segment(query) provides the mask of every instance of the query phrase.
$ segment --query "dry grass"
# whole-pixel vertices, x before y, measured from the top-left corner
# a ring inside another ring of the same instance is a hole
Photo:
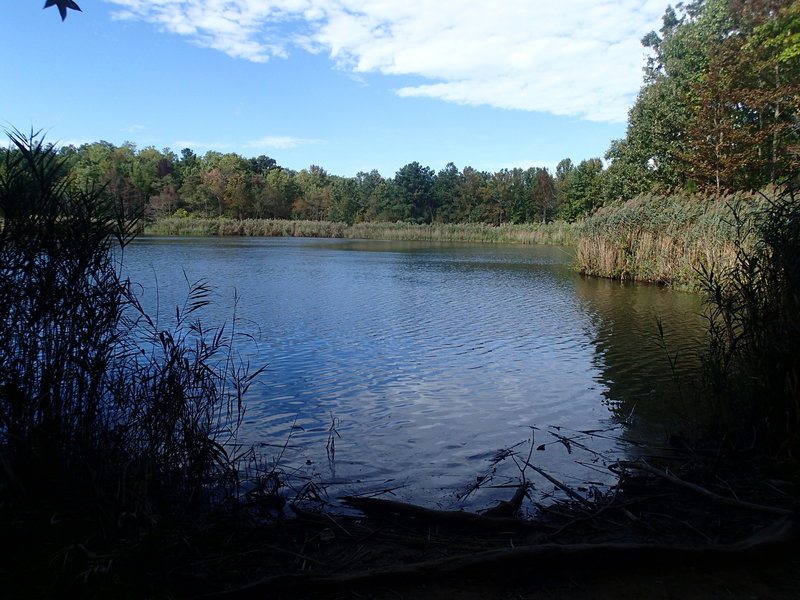
[[[349,226],[341,222],[261,219],[248,219],[242,220],[168,217],[147,225],[144,232],[151,235],[196,236],[314,237],[411,241],[512,243],[535,244],[575,245],[575,225],[562,222],[542,224],[529,224],[493,226],[484,224],[415,224],[396,222],[360,223]]]
[[[612,203],[602,208],[582,223],[578,228],[577,261],[580,269],[584,274],[627,280],[637,280],[693,289],[697,287],[699,269],[711,267],[724,268],[732,265],[736,257],[735,228],[733,224],[733,207],[737,207],[745,218],[762,208],[765,201],[763,197],[756,195],[743,195],[714,199],[698,196],[641,196],[627,202]]]

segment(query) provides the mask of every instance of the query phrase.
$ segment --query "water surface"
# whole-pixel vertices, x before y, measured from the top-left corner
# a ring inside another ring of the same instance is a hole
[[[479,508],[509,494],[503,485],[516,483],[533,442],[531,461],[571,486],[604,481],[601,456],[623,455],[628,447],[614,438],[621,435],[637,440],[655,439],[672,418],[667,399],[678,393],[665,352],[658,348],[657,319],[662,318],[670,351],[683,359],[696,355],[702,328],[697,297],[651,287],[582,278],[571,269],[572,249],[559,247],[271,238],[144,238],[137,239],[126,251],[125,264],[132,279],[140,284],[145,305],[168,319],[186,295],[187,280],[205,279],[215,287],[214,305],[201,316],[205,324],[218,325],[232,317],[235,289],[237,326],[254,337],[239,343],[239,351],[256,365],[268,365],[249,395],[242,440],[288,446],[281,460],[299,474],[327,483],[332,494],[392,489],[395,498],[448,508]],[[553,492],[553,486],[526,469],[541,496]],[[556,434],[580,441],[592,451],[558,441]],[[331,435],[336,445],[332,461],[325,449]],[[279,448],[267,446],[264,451],[278,457]],[[504,449],[517,451],[516,462]],[[590,436],[576,432],[599,431]]]

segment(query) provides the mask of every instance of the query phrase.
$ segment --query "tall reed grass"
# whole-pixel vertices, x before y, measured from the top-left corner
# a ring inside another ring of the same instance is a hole
[[[411,241],[472,242],[575,245],[575,226],[564,222],[494,226],[482,224],[435,224],[431,225],[402,223],[360,223],[349,226],[345,223],[324,221],[305,221],[254,219],[237,220],[229,219],[207,219],[192,217],[168,217],[145,226],[144,233],[152,235],[191,236],[202,236],[315,237]]]
[[[730,265],[711,265],[701,270],[700,284],[705,297],[709,344],[703,360],[707,396],[712,402],[713,418],[710,422],[715,430],[740,446],[745,445],[797,462],[800,458],[800,188],[792,186],[764,198],[759,211],[745,213],[734,209],[732,224],[734,231],[734,258]]]
[[[718,268],[726,268],[734,263],[736,256],[736,227],[734,223],[734,207],[738,207],[739,217],[748,219],[764,207],[765,197],[753,193],[721,198],[677,195],[644,195],[626,202],[615,202],[603,207],[579,225],[576,257],[579,269],[585,274],[627,280],[645,281],[692,289],[697,289],[699,285],[698,272],[705,266],[714,265]]]
[[[243,410],[242,399],[255,373],[234,354],[235,330],[206,331],[195,318],[206,303],[209,288],[201,283],[190,286],[186,305],[177,310],[175,323],[165,328],[145,314],[120,271],[119,259],[137,226],[135,220],[118,212],[113,200],[98,188],[80,189],[65,177],[64,165],[55,150],[35,135],[9,134],[14,146],[0,166],[0,207],[5,223],[0,235],[0,450],[2,529],[12,562],[0,565],[0,573],[28,578],[26,585],[43,586],[42,596],[56,596],[56,584],[96,578],[105,581],[120,556],[118,548],[140,543],[166,514],[173,520],[190,519],[208,508],[215,498],[237,494],[237,470],[227,442],[234,438]]]

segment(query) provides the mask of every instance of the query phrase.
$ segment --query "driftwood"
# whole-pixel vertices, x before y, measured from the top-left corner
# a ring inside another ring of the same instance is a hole
[[[700,486],[681,479],[669,473],[656,468],[642,461],[620,461],[609,466],[613,468],[616,466],[628,469],[632,469],[641,470],[661,478],[675,485],[695,492],[713,501],[739,508],[768,513],[780,516],[788,517],[794,515],[795,511],[788,509],[777,507],[764,505],[743,501],[733,498],[720,495]]]
[[[783,519],[753,536],[735,544],[698,547],[634,543],[578,544],[546,544],[505,548],[414,563],[333,575],[315,576],[308,572],[268,577],[234,589],[206,595],[201,597],[261,598],[281,587],[291,587],[295,589],[329,588],[339,586],[428,578],[467,572],[474,573],[482,569],[534,569],[538,571],[562,567],[586,569],[625,565],[626,570],[640,564],[656,564],[663,562],[694,565],[739,559],[746,559],[772,551],[780,550],[797,541],[797,528],[796,523]]]
[[[388,516],[393,515],[421,521],[431,525],[490,530],[497,533],[527,531],[543,527],[534,521],[526,521],[509,518],[489,516],[460,511],[447,511],[431,509],[402,502],[377,498],[348,497],[340,498],[346,504],[366,514]]]

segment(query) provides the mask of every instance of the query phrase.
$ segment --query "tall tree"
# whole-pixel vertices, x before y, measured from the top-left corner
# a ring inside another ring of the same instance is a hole
[[[798,82],[800,78],[800,0],[696,0],[667,9],[660,34],[651,31],[642,41],[652,52],[645,70],[645,83],[630,113],[626,139],[614,143],[605,156],[612,162],[604,179],[604,197],[626,197],[653,187],[699,186],[718,191],[760,187],[789,175],[798,167]]]
[[[406,165],[398,170],[394,178],[394,182],[398,189],[403,202],[411,208],[412,217],[418,222],[431,223],[434,218],[436,207],[436,198],[434,194],[434,173],[430,167],[423,167],[416,161]]]
[[[294,177],[301,193],[293,206],[293,215],[297,218],[313,220],[325,220],[329,218],[328,211],[330,206],[332,193],[332,179],[325,169],[317,165],[312,165],[307,169],[303,169]]]
[[[568,221],[573,221],[589,213],[602,204],[601,175],[603,168],[602,160],[597,158],[582,161],[576,168],[572,169],[560,183],[561,209],[561,216]]]
[[[457,187],[462,176],[457,167],[450,161],[446,166],[437,173],[434,180],[433,189],[433,193],[440,220],[448,221],[453,219],[453,213],[455,200],[457,192]]]
[[[534,205],[537,209],[541,217],[541,222],[545,223],[556,216],[560,206],[560,200],[557,193],[556,183],[546,168],[536,170],[536,184],[533,191]]]

